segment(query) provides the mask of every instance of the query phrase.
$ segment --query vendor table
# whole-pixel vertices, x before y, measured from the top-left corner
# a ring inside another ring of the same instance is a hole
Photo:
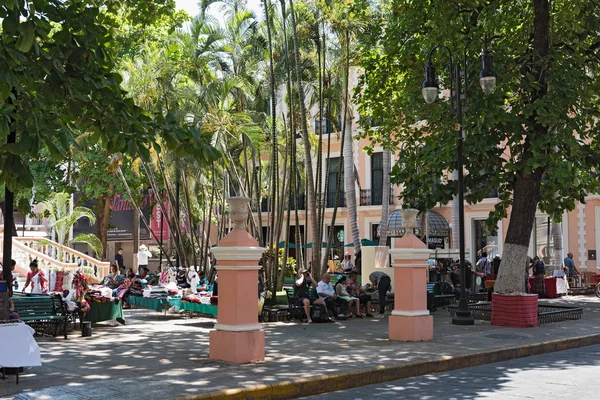
[[[201,313],[211,315],[218,316],[218,307],[210,304],[206,304],[190,302],[180,302],[179,309],[183,311],[188,311]]]
[[[544,297],[549,298],[554,298],[558,297],[557,284],[557,279],[559,278],[553,277],[546,277],[544,281],[545,295]],[[534,277],[530,277],[529,282],[532,294],[536,294],[535,287],[535,282]]]
[[[33,337],[35,330],[23,323],[18,323],[13,322],[9,323],[0,323],[0,336],[3,340],[0,340],[0,367],[2,368],[3,378],[4,380],[4,368],[17,368],[17,385],[19,382],[19,377],[18,372],[20,367],[26,367],[41,366],[40,348]]]
[[[170,298],[146,298],[139,296],[129,296],[128,301],[130,305],[134,305],[140,307],[145,308],[159,312],[168,307],[174,306],[179,307],[181,302],[181,298],[177,297]]]
[[[116,303],[111,301],[112,302],[103,302],[89,303],[90,309],[85,315],[83,319],[85,321],[90,321],[93,323],[115,319],[118,322],[124,325],[125,324],[123,312],[122,307],[120,303]]]

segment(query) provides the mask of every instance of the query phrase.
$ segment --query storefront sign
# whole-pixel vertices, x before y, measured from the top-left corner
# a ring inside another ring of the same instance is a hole
[[[428,239],[428,248],[430,249],[434,249],[438,248],[443,249],[445,248],[444,243],[445,237],[435,236],[429,236]]]

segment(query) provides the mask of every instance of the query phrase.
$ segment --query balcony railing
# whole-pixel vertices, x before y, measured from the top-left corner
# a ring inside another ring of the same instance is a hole
[[[382,191],[374,192],[370,189],[360,189],[360,206],[367,206],[382,205]],[[390,189],[389,205],[393,205],[395,197],[394,190]]]

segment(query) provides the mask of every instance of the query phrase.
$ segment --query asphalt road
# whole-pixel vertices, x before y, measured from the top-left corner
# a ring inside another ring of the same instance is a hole
[[[519,399],[574,400],[600,399],[600,387],[598,379],[600,375],[600,345],[598,345],[503,362],[449,372],[428,375],[341,391],[310,397],[310,399],[407,399],[491,399],[514,400]]]

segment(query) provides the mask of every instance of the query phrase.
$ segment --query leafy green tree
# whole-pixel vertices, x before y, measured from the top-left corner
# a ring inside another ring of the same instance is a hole
[[[456,168],[455,118],[445,97],[436,105],[425,105],[419,89],[428,52],[437,43],[445,44],[454,51],[454,62],[462,62],[464,48],[472,37],[488,39],[488,49],[494,54],[498,85],[493,95],[485,96],[476,88],[479,69],[476,56],[481,47],[476,41],[468,50],[466,78],[468,104],[463,123],[466,138],[464,143],[466,200],[472,204],[481,201],[491,189],[498,189],[500,199],[488,221],[492,227],[511,210],[500,272],[496,285],[498,291],[523,291],[526,254],[537,207],[559,221],[563,211],[573,209],[576,201],[583,202],[587,194],[597,192],[600,183],[596,170],[600,163],[599,93],[600,4],[595,1],[577,1],[519,0],[507,2],[469,1],[456,2],[395,0],[385,4],[377,11],[366,4],[354,3],[355,11],[369,16],[369,34],[362,37],[360,64],[364,69],[357,98],[361,114],[383,121],[383,126],[377,131],[367,129],[365,134],[391,148],[401,148],[401,162],[393,167],[393,182],[403,185],[402,197],[405,205],[425,210],[449,202],[457,191],[456,181],[438,183],[439,178]],[[441,50],[432,54],[441,87],[450,88],[451,78],[445,68],[449,56]]]

